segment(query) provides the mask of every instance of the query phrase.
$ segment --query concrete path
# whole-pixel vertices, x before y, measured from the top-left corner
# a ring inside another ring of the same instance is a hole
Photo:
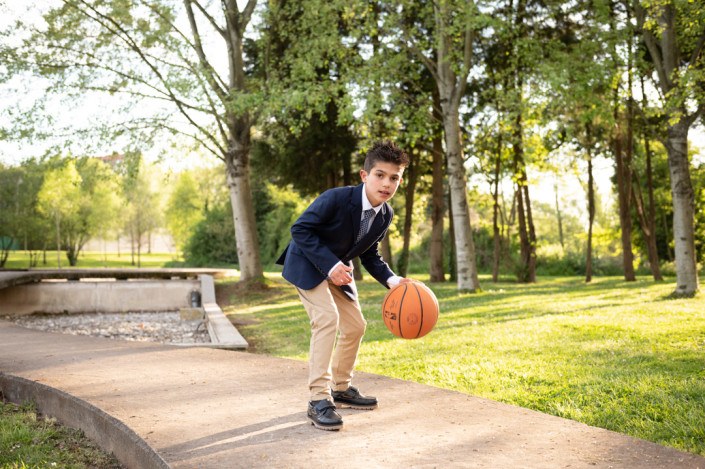
[[[346,425],[341,432],[327,432],[315,429],[306,421],[306,363],[241,352],[188,348],[46,333],[21,328],[0,320],[0,372],[48,385],[89,403],[131,428],[173,468],[301,468],[321,465],[338,468],[454,468],[705,468],[705,458],[560,418],[454,392],[370,374],[358,373],[355,382],[363,391],[379,398],[381,407],[374,411],[341,410]]]

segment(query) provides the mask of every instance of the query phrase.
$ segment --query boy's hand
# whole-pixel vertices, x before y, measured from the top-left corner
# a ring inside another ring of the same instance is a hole
[[[399,282],[400,284],[403,283],[412,283],[416,281],[410,278],[401,278]]]
[[[352,274],[353,268],[349,267],[342,263],[341,263],[332,270],[329,277],[334,284],[338,286],[345,285],[351,283],[353,280]]]

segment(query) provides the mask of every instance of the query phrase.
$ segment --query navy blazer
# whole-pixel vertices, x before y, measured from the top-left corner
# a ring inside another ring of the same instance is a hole
[[[382,259],[378,251],[378,243],[384,236],[393,218],[393,211],[390,205],[385,202],[375,218],[366,235],[355,245],[355,239],[359,229],[362,213],[362,196],[363,184],[356,186],[341,187],[330,189],[321,194],[305,211],[291,227],[292,240],[276,262],[284,267],[282,274],[287,281],[304,290],[312,289],[326,279],[330,270],[340,261],[350,266],[352,259],[359,256],[363,266],[375,279],[388,288],[387,281],[394,274]],[[353,281],[350,285],[354,298],[357,294]]]

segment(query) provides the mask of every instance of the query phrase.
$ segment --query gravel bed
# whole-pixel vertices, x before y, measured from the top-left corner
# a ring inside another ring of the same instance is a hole
[[[115,339],[135,341],[144,341],[177,344],[209,343],[210,339],[204,322],[200,320],[181,320],[179,312],[127,312],[129,313],[63,314],[36,314],[27,316],[11,317],[7,316],[3,318],[26,328],[77,335],[87,335]]]

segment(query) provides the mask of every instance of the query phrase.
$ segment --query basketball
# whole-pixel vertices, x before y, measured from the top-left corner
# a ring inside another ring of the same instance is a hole
[[[410,283],[401,283],[392,288],[387,293],[382,303],[382,314],[385,325],[394,335],[407,339],[414,339],[422,337],[429,333],[434,327],[438,319],[439,311],[438,301],[433,292],[421,282],[412,282]]]

